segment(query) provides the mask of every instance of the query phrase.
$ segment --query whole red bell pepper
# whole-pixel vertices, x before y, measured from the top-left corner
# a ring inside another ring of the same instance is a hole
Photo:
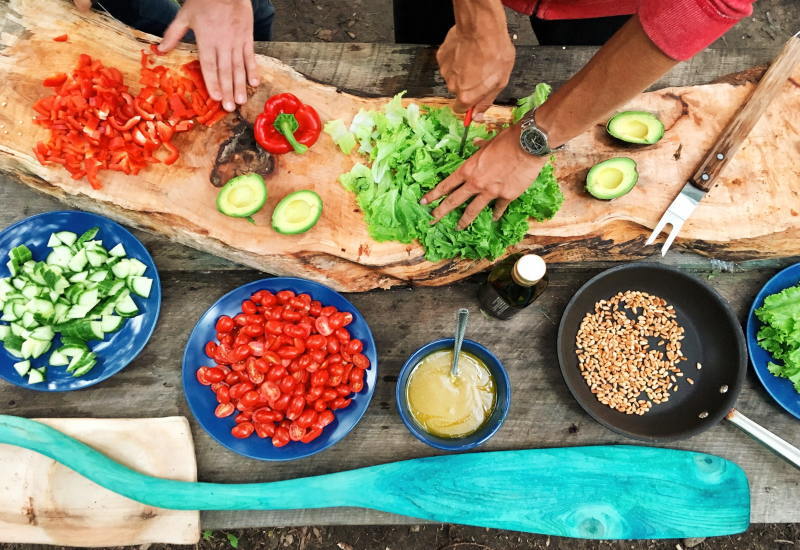
[[[301,102],[297,97],[290,93],[281,93],[270,98],[266,101],[263,112],[255,120],[254,129],[255,139],[260,146],[267,151],[274,154],[283,154],[293,150],[297,153],[303,153],[316,142],[321,132],[322,126],[319,116],[314,108]]]

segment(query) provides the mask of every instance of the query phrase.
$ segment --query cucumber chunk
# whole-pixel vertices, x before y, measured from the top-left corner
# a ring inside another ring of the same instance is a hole
[[[133,300],[129,295],[127,295],[115,305],[115,309],[116,313],[122,317],[132,317],[136,316],[139,312],[138,307]]]
[[[150,294],[153,280],[147,277],[137,276],[139,277],[133,277],[129,279],[130,283],[130,287],[133,292],[139,296],[143,298],[148,298]]]
[[[127,255],[124,247],[121,242],[116,245],[108,251],[108,254],[113,257],[124,257]]]
[[[44,367],[37,369],[31,369],[28,374],[28,383],[33,384],[40,383],[45,381],[45,368]]]
[[[29,360],[23,360],[13,364],[13,367],[20,376],[24,377],[31,369],[31,365]]]
[[[69,247],[73,245],[76,241],[78,237],[76,233],[69,231],[62,231],[54,234],[62,244]]]

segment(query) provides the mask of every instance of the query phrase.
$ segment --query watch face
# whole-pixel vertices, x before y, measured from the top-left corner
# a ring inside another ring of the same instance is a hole
[[[535,127],[530,127],[522,130],[520,137],[520,143],[524,150],[529,153],[534,155],[541,156],[548,154],[550,151],[546,135],[539,129]]]

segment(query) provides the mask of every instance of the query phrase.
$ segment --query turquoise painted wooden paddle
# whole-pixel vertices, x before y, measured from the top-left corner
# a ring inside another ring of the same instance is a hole
[[[72,438],[41,423],[19,417],[0,415],[0,441],[39,452],[61,463],[111,491],[152,506],[175,509],[223,510],[255,509],[270,510],[351,506],[369,508],[423,519],[573,537],[596,538],[668,538],[725,535],[743,532],[749,525],[749,490],[745,473],[734,463],[708,454],[657,448],[620,445],[474,453],[409,460],[314,477],[269,483],[227,484],[182,482],[151,477],[137,473]]]

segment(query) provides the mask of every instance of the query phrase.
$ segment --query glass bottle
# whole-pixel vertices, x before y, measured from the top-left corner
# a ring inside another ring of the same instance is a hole
[[[490,315],[503,320],[507,320],[537,299],[546,290],[548,279],[545,261],[539,256],[534,254],[517,254],[509,257],[495,266],[489,274],[486,282],[482,284],[478,292],[481,310]]]

